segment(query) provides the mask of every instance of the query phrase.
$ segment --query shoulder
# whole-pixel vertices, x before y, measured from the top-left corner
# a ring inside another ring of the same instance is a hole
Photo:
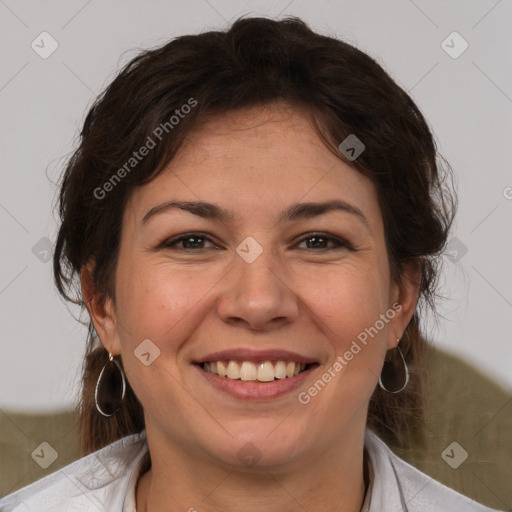
[[[121,512],[126,493],[133,479],[137,477],[136,471],[148,448],[144,430],[139,433],[125,437],[97,451],[82,458],[39,480],[0,499],[0,511],[5,512],[49,512],[57,510],[72,510],[78,512],[96,509],[114,512]]]
[[[496,512],[495,510],[487,507],[453,490],[420,471],[395,455],[383,441],[372,431],[366,430],[365,443],[372,463],[374,478],[371,500],[370,511],[396,508],[410,512]]]

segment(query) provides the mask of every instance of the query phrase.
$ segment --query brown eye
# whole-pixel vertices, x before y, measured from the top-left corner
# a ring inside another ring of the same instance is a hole
[[[352,249],[347,242],[334,237],[328,235],[324,233],[313,233],[302,239],[300,243],[306,242],[307,246],[306,249],[315,250],[330,250],[342,248]],[[331,244],[330,247],[327,245]]]
[[[163,242],[158,248],[175,248],[178,250],[188,250],[205,249],[218,248],[208,237],[201,233],[187,233],[176,238],[170,239]],[[207,240],[209,242],[214,246],[212,247],[203,247]]]

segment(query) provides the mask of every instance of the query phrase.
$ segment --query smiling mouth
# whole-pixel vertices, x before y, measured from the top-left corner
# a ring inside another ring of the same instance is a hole
[[[227,361],[212,361],[200,363],[199,366],[206,372],[231,380],[238,380],[250,382],[271,382],[275,380],[280,380],[292,378],[304,372],[317,365],[315,362],[314,364],[280,360],[276,361],[267,361],[256,363],[249,361],[240,361],[231,360]]]

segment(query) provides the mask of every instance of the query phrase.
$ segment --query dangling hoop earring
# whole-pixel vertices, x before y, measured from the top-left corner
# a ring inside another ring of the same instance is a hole
[[[379,384],[381,388],[387,392],[394,393],[398,393],[404,390],[409,381],[409,370],[402,352],[398,344],[397,344],[396,349],[400,357],[392,358],[390,361],[384,360],[383,368],[379,377]],[[397,342],[401,341],[397,337]]]
[[[125,395],[126,385],[124,373],[118,362],[113,357],[109,351],[109,360],[106,362],[99,375],[96,386],[94,399],[97,410],[105,417],[109,417],[115,414],[120,407]]]

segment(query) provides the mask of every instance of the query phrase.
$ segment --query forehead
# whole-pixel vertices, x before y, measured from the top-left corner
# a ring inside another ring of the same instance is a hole
[[[130,202],[130,210],[140,220],[151,207],[173,199],[195,201],[200,200],[218,203],[232,212],[236,218],[260,216],[264,213],[277,215],[287,204],[341,199],[352,203],[365,212],[370,221],[379,215],[376,191],[371,181],[328,150],[302,112],[286,104],[275,104],[268,106],[234,111],[210,117],[193,131],[164,171],[148,184],[135,191]]]
[[[320,166],[325,163],[327,149],[311,126],[305,114],[298,109],[284,102],[277,102],[269,105],[236,110],[220,115],[211,115],[191,133],[177,155],[180,163],[200,161],[205,162],[211,160],[220,159],[224,162],[243,162],[250,165],[253,172],[263,169],[267,163],[278,160],[282,164],[285,159],[296,165],[302,162],[311,164],[312,160],[322,157],[318,164]]]

